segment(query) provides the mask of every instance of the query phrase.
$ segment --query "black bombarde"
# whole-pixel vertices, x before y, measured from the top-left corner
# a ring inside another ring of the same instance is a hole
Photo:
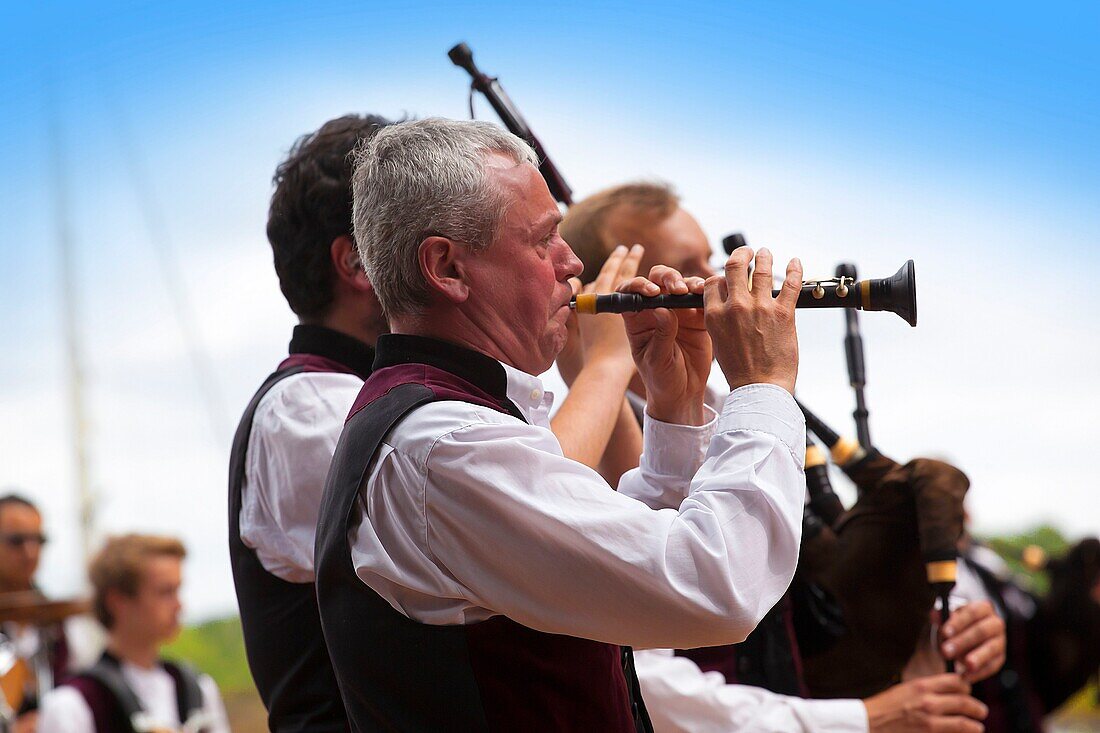
[[[917,321],[915,267],[912,260],[908,260],[893,277],[858,281],[843,277],[820,280],[804,281],[796,304],[796,308],[848,308],[869,311],[888,311],[896,314],[915,328]],[[610,294],[582,294],[575,296],[570,305],[578,314],[622,313],[657,308],[700,308],[704,306],[702,294],[644,296],[636,293],[614,293]],[[773,289],[773,297],[781,292]]]

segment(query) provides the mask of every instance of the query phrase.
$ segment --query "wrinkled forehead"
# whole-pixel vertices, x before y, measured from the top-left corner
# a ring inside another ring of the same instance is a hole
[[[561,221],[562,215],[537,168],[527,162],[517,164],[507,156],[499,154],[488,155],[486,165],[490,182],[497,187],[502,206],[502,217],[497,232],[524,233],[539,233],[548,232]]]

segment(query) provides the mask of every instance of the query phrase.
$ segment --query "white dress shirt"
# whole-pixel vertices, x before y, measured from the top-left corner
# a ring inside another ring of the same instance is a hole
[[[732,393],[720,415],[699,428],[667,424],[647,417],[641,467],[625,474],[616,493],[595,471],[564,457],[546,418],[552,401],[539,379],[505,366],[508,395],[531,424],[491,409],[457,401],[434,402],[414,410],[390,432],[370,466],[368,480],[350,536],[352,560],[359,578],[406,616],[428,624],[469,624],[500,614],[536,630],[642,647],[686,647],[724,644],[743,640],[788,588],[797,562],[804,491],[804,419],[789,393],[772,385],[748,385]]]
[[[160,665],[148,670],[123,661],[121,668],[122,675],[149,715],[149,721],[158,727],[179,730],[184,721],[179,720],[175,682],[171,675]],[[81,693],[73,687],[61,686],[50,691],[42,699],[36,733],[97,733],[92,712]],[[217,686],[208,675],[201,675],[198,682],[203,694],[204,729],[210,733],[230,733],[228,721]]]
[[[746,685],[727,684],[719,672],[704,672],[692,659],[675,656],[671,649],[651,649],[635,651],[635,663],[643,697],[657,733],[807,733],[815,731],[826,733],[867,733],[868,723],[865,705],[859,700],[814,700],[777,694],[765,689]],[[729,388],[723,390],[724,378],[716,363],[707,386],[706,403],[721,410]],[[541,377],[555,384],[565,394],[568,390],[555,368]],[[644,409],[644,400],[628,392],[634,410]]]
[[[867,733],[868,721],[865,706],[859,700],[813,700],[781,695],[757,687],[726,684],[722,673],[704,672],[689,658],[674,656],[671,649],[636,651],[635,664],[643,696],[656,733]]]
[[[307,583],[314,581],[314,541],[322,492],[335,447],[350,409],[364,382],[352,373],[304,372],[282,379],[262,398],[256,410],[248,446],[239,527],[242,543],[253,549],[265,570],[288,582]]]

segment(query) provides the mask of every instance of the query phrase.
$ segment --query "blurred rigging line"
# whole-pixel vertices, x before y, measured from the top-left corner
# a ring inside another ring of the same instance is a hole
[[[203,398],[211,428],[210,436],[218,450],[227,450],[233,429],[210,357],[201,333],[165,218],[138,149],[138,143],[129,126],[120,98],[109,93],[106,83],[101,83],[103,101],[113,119],[120,149],[134,189],[137,201],[149,238],[149,245],[155,254],[194,375]]]
[[[84,370],[81,334],[78,322],[77,291],[77,279],[75,269],[75,251],[70,222],[71,205],[66,170],[60,108],[56,87],[51,84],[48,102],[48,122],[54,194],[56,234],[60,269],[62,318],[65,346],[71,419],[74,475],[76,487],[82,566],[90,559],[95,538],[96,500],[91,487],[88,454],[88,420],[84,390]]]

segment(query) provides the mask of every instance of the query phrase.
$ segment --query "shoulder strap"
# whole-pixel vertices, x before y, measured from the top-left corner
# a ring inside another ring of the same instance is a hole
[[[105,653],[93,666],[84,672],[82,676],[88,677],[96,682],[108,692],[117,704],[125,719],[130,725],[132,731],[139,731],[139,726],[134,723],[142,719],[145,709],[122,675],[121,668],[117,660]]]
[[[204,716],[204,696],[198,681],[198,673],[186,663],[163,660],[161,662],[165,669],[172,677],[175,682],[178,714],[179,719],[189,733],[196,732],[203,730]]]

